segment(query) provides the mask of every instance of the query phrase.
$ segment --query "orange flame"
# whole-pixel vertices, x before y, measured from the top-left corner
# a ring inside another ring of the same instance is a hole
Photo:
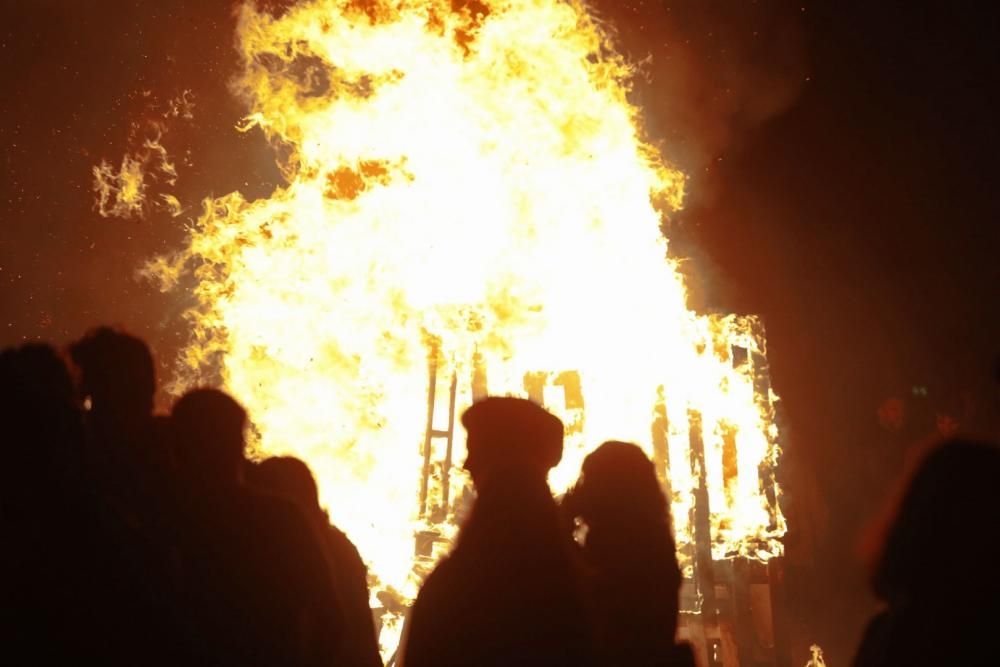
[[[236,86],[251,108],[244,131],[257,126],[282,150],[287,183],[266,199],[247,201],[239,192],[208,201],[183,251],[151,262],[147,270],[171,288],[185,271],[194,271],[198,304],[189,314],[195,334],[182,356],[177,391],[215,372],[251,412],[258,453],[298,455],[312,466],[331,516],[356,543],[382,588],[412,599],[416,592],[414,534],[427,528],[449,538],[454,507],[418,516],[422,440],[427,420],[428,356],[434,354],[443,386],[455,376],[458,411],[471,402],[472,376],[485,370],[490,394],[525,394],[526,377],[536,383],[546,404],[569,424],[565,458],[549,479],[558,492],[572,483],[587,452],[606,438],[632,440],[653,453],[653,419],[664,428],[675,528],[682,550],[692,542],[691,510],[697,480],[691,454],[689,416],[701,416],[714,556],[740,554],[764,559],[780,553],[784,522],[775,499],[764,494],[760,469],[775,465],[778,454],[770,390],[754,386],[764,346],[753,319],[699,315],[687,309],[685,286],[660,231],[661,215],[680,206],[685,178],[639,135],[639,110],[627,100],[631,68],[614,50],[607,31],[577,0],[490,0],[457,4],[450,0],[316,0],[300,4],[277,18],[245,5],[239,13],[238,44],[244,66]],[[382,646],[394,646],[399,618],[387,612]],[[448,477],[450,499],[458,498],[468,480],[456,473]],[[437,466],[431,484],[446,483]],[[463,443],[458,439],[454,460],[461,462]]]

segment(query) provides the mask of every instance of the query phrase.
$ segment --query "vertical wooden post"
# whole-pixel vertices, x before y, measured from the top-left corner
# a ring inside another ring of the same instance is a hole
[[[524,390],[528,394],[528,398],[538,404],[544,406],[544,392],[545,386],[548,381],[548,374],[540,371],[533,371],[525,373],[523,381]]]
[[[755,329],[755,335],[761,348],[760,352],[753,352],[750,357],[753,376],[754,391],[757,402],[773,422],[775,416],[770,394],[771,389],[768,363],[763,351],[763,333],[759,324]],[[776,472],[773,461],[765,457],[759,466],[758,471],[761,487],[767,500],[770,518],[770,529],[776,529],[778,524],[778,502]]]
[[[446,440],[446,453],[442,468],[442,507],[446,518],[449,511],[450,495],[450,470],[452,465],[454,433],[455,413],[457,386],[457,375],[453,374],[450,386],[449,401],[448,426]]]
[[[751,564],[746,558],[738,557],[731,560],[733,573],[731,599],[734,637],[738,653],[738,659],[744,664],[753,664],[762,657],[756,636],[751,597]]]
[[[772,624],[772,638],[774,649],[774,664],[778,667],[790,667],[792,663],[788,645],[789,625],[787,613],[787,600],[785,584],[784,566],[783,557],[777,557],[769,560],[766,565],[766,572]]]
[[[689,408],[688,413],[691,468],[696,480],[695,496],[692,512],[692,520],[695,549],[694,567],[696,580],[702,601],[701,610],[702,617],[707,621],[717,619],[717,610],[712,555],[712,542],[709,498],[705,473],[705,461],[701,413]]]
[[[670,465],[670,458],[668,438],[669,428],[669,422],[665,404],[664,389],[662,385],[658,387],[651,429],[654,468],[664,490],[668,503],[672,503],[672,489],[669,475]]]
[[[427,418],[423,452],[423,465],[419,501],[419,516],[422,518],[426,516],[428,491],[431,471],[431,445],[433,434],[433,426],[437,373],[437,348],[432,348],[429,355],[429,378],[428,399]]]
[[[486,397],[488,394],[488,381],[487,374],[482,355],[478,350],[473,354],[471,385],[472,398],[474,402]]]

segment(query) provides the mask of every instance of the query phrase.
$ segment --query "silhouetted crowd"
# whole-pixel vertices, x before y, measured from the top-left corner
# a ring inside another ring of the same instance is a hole
[[[216,389],[198,388],[177,399],[167,417],[154,414],[154,361],[145,342],[114,329],[99,327],[61,352],[45,344],[29,344],[0,351],[0,409],[3,421],[0,499],[3,612],[0,663],[14,665],[381,666],[364,560],[347,536],[329,522],[307,464],[285,456],[251,462],[244,451],[248,416],[236,400]],[[461,418],[468,435],[466,466],[477,495],[451,552],[427,578],[407,618],[395,663],[404,667],[556,665],[666,667],[694,665],[691,649],[676,641],[680,579],[667,499],[647,456],[634,444],[607,441],[585,459],[578,483],[557,503],[547,483],[547,473],[562,459],[563,423],[535,403],[519,398],[491,397],[476,402]],[[855,666],[997,664],[989,642],[992,612],[1000,597],[992,567],[1000,551],[1000,449],[985,443],[952,440],[925,457],[888,518],[874,561],[874,589],[887,605],[872,621],[859,648]]]

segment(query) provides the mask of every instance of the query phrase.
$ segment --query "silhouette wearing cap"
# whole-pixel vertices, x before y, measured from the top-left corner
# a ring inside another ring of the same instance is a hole
[[[445,666],[594,665],[590,628],[570,539],[561,528],[558,511],[546,482],[547,471],[559,462],[562,452],[563,426],[560,420],[528,400],[491,396],[473,405],[461,418],[468,433],[466,469],[470,472],[478,495],[451,555],[442,561],[426,581],[411,612],[402,654],[404,667]]]
[[[478,490],[489,483],[489,479],[495,472],[513,468],[522,469],[525,476],[545,478],[548,470],[556,466],[561,459],[564,433],[562,421],[529,400],[511,397],[489,397],[471,406],[462,416],[462,423],[467,431],[467,457],[464,467],[469,471]]]

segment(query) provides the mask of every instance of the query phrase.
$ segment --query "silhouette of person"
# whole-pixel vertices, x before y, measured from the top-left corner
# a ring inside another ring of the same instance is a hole
[[[312,473],[305,463],[293,457],[271,457],[247,468],[247,479],[250,486],[263,492],[272,494],[295,504],[309,522],[320,541],[329,565],[330,577],[340,602],[345,638],[337,664],[364,667],[382,666],[369,597],[366,567],[355,546],[343,532],[333,525],[319,503],[318,490]]]
[[[558,510],[546,482],[547,471],[558,463],[562,454],[563,426],[559,420],[531,401],[506,397],[488,397],[476,403],[463,414],[462,422],[468,432],[466,468],[470,473],[478,495],[451,554],[429,575],[411,611],[402,650],[404,667],[446,666],[595,665],[588,617],[569,538],[561,528]]]
[[[70,345],[69,355],[78,372],[80,397],[86,409],[85,420],[88,436],[88,458],[102,491],[118,511],[152,539],[159,530],[168,492],[171,461],[166,445],[164,421],[153,416],[153,403],[156,387],[154,363],[149,347],[141,339],[108,327],[99,327]]]
[[[585,531],[581,552],[588,569],[587,588],[595,619],[597,643],[605,665],[637,667],[693,664],[693,658],[687,646],[676,647],[674,641],[679,610],[678,597],[681,579],[672,532],[668,502],[661,488],[651,461],[637,445],[612,441],[603,444],[585,458],[579,481],[563,499],[563,508],[569,516],[581,521]]]
[[[152,567],[155,562],[131,529],[101,502],[85,475],[83,463],[84,427],[71,376],[60,356],[48,345],[33,344],[0,352],[0,421],[3,431],[3,464],[0,468],[0,510],[5,545],[0,550],[3,618],[0,622],[0,658],[5,664],[40,665],[81,663],[109,665],[168,664],[169,650],[164,649],[167,629],[165,573]]]
[[[996,577],[985,567],[1000,551],[1000,532],[996,529],[1000,498],[1000,449],[994,444],[953,439],[930,451],[909,481],[884,532],[873,573],[872,586],[876,595],[886,603],[886,609],[870,622],[854,660],[855,667],[956,665],[969,666],[997,665],[996,649],[988,639],[995,626],[995,609],[1000,590]]]
[[[5,464],[1,468],[3,492],[24,491],[33,495],[39,492],[37,488],[23,488],[26,481],[23,474],[26,468],[37,474],[52,475],[81,483],[83,427],[79,406],[75,402],[73,381],[63,361],[54,349],[45,344],[28,344],[18,348],[9,348],[0,352],[0,408],[2,419]]]
[[[246,412],[227,394],[213,389],[195,389],[181,397],[172,410],[173,444],[184,490],[177,537],[179,554],[179,597],[183,618],[182,633],[189,664],[232,665],[335,665],[344,627],[321,547],[302,514],[288,501],[251,491],[243,484]]]
[[[68,545],[68,531],[77,532],[80,522],[61,528],[63,520],[89,518],[81,505],[82,490],[78,460],[83,438],[81,417],[73,404],[73,383],[58,353],[47,345],[31,344],[0,352],[0,416],[3,432],[3,463],[0,468],[0,516],[5,545],[0,551],[0,569],[3,579],[2,595],[3,617],[0,627],[3,661],[17,662],[36,650],[42,654],[26,664],[41,664],[70,658],[77,652],[93,657],[92,647],[87,646],[85,633],[75,631],[72,621],[82,606],[75,601],[89,596],[80,573],[65,567],[64,555],[54,558],[52,549]],[[63,567],[54,567],[50,576],[44,571],[58,562]]]

